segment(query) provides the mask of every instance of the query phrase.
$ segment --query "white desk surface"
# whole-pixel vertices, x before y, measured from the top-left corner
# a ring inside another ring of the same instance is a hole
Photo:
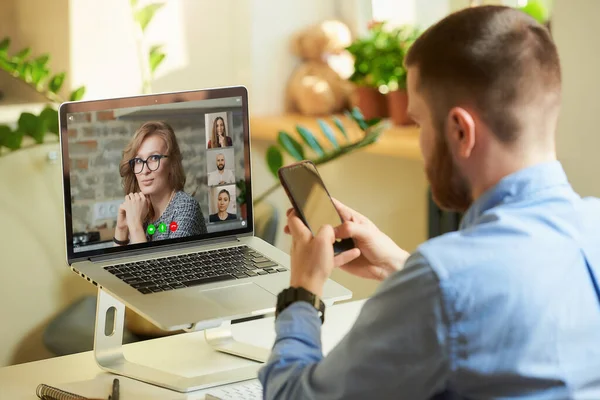
[[[85,396],[107,399],[114,375],[102,371],[95,362],[92,351],[82,353],[12,366],[0,368],[0,399],[36,399],[35,391],[38,384],[43,383]],[[205,341],[203,332],[193,332],[124,345],[126,356],[129,360],[174,373],[186,376],[193,376],[208,372],[214,372],[248,365],[255,362],[216,352],[209,348]],[[323,350],[326,355],[343,337],[353,324],[364,302],[360,300],[332,306],[326,310],[326,319],[322,329]],[[207,389],[184,394],[146,384],[119,376],[122,400],[146,399],[203,399]],[[273,317],[233,325],[232,329],[236,339],[271,349],[275,337]]]

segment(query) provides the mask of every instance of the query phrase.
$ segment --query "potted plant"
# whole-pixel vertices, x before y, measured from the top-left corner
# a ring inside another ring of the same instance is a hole
[[[406,83],[407,73],[404,63],[405,57],[408,50],[420,33],[412,26],[406,25],[391,30],[388,36],[385,48],[383,48],[379,55],[373,62],[373,73],[386,94],[387,102],[388,115],[395,125],[409,125],[414,123],[407,113],[408,97],[406,89]]]
[[[419,33],[414,27],[407,25],[394,28],[387,27],[384,22],[372,23],[369,29],[369,34],[365,37],[356,40],[346,49],[353,55],[355,71],[349,79],[357,85],[354,105],[360,109],[366,119],[390,117],[395,125],[404,125],[412,123],[406,112],[407,103],[406,86],[406,71],[404,67],[404,58],[410,46],[416,39]]]
[[[354,73],[350,76],[349,81],[355,84],[355,90],[353,94],[351,102],[353,107],[359,108],[366,119],[379,118],[387,117],[387,111],[386,100],[383,93],[379,90],[380,83],[374,77],[372,67],[372,60],[378,56],[381,47],[385,45],[387,32],[383,30],[383,23],[376,22],[371,24],[369,28],[369,32],[367,36],[354,40],[351,45],[346,48],[354,59]]]

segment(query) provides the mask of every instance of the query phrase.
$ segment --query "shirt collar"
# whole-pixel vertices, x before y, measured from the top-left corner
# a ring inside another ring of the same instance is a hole
[[[568,185],[568,180],[560,161],[552,161],[538,164],[520,170],[504,177],[493,187],[484,192],[470,207],[465,214],[461,222],[461,229],[471,226],[476,220],[480,216],[488,210],[501,204],[522,199],[531,194],[550,187],[564,185]]]

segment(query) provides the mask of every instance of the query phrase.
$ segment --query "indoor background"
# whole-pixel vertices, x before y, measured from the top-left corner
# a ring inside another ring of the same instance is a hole
[[[10,53],[30,46],[32,58],[48,53],[48,69],[66,73],[60,94],[65,97],[76,88],[85,86],[84,100],[169,91],[244,84],[249,90],[252,137],[253,190],[256,197],[276,183],[265,159],[268,147],[276,143],[278,130],[292,132],[296,122],[319,129],[315,118],[287,113],[286,88],[289,77],[302,62],[289,46],[294,34],[324,20],[337,19],[346,24],[354,39],[367,35],[371,20],[389,20],[392,25],[414,24],[422,30],[450,12],[470,5],[468,0],[310,0],[287,2],[272,0],[234,1],[166,0],[143,32],[133,23],[130,1],[56,0],[3,0],[0,6],[0,38],[11,37]],[[0,367],[54,356],[43,344],[44,331],[53,319],[81,297],[94,294],[94,287],[71,273],[66,264],[60,160],[56,135],[47,134],[43,145],[23,143],[23,148],[11,152],[0,148],[0,218],[4,227],[0,231]],[[382,141],[318,167],[331,194],[368,217],[409,252],[431,235],[431,216],[426,179],[416,143],[416,128],[406,125],[383,131]],[[600,56],[596,49],[600,28],[595,17],[600,14],[600,0],[556,0],[541,2],[550,10],[551,28],[562,59],[564,94],[558,133],[558,153],[573,186],[583,195],[600,196],[600,158],[595,155],[600,145],[600,112],[596,89],[600,89]],[[0,69],[0,124],[16,127],[23,112],[40,113],[47,99],[26,83]],[[275,246],[289,252],[290,239],[283,234],[284,214],[290,203],[280,187],[264,199],[280,216]],[[353,290],[355,300],[371,295],[377,284],[355,279],[338,270],[332,277]],[[138,56],[140,42],[147,49],[158,44],[166,56],[150,77]],[[502,3],[516,7],[528,2],[518,0],[474,3]],[[150,2],[138,0],[138,8]]]

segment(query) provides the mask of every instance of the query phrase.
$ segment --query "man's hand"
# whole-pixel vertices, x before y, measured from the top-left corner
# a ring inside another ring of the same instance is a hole
[[[337,255],[334,261],[336,266],[352,274],[369,279],[382,280],[403,267],[410,254],[399,247],[386,235],[377,228],[369,219],[333,198],[334,204],[345,222],[335,229],[336,238],[352,238],[357,247]],[[284,232],[289,233],[287,225]],[[288,213],[293,212],[288,209]]]
[[[330,226],[323,226],[315,237],[312,233],[296,215],[294,211],[288,214],[288,221],[287,226],[292,237],[291,256],[291,287],[301,287],[321,297],[323,294],[323,289],[326,281],[329,277],[334,267],[334,259],[333,244],[335,240],[334,229]]]

